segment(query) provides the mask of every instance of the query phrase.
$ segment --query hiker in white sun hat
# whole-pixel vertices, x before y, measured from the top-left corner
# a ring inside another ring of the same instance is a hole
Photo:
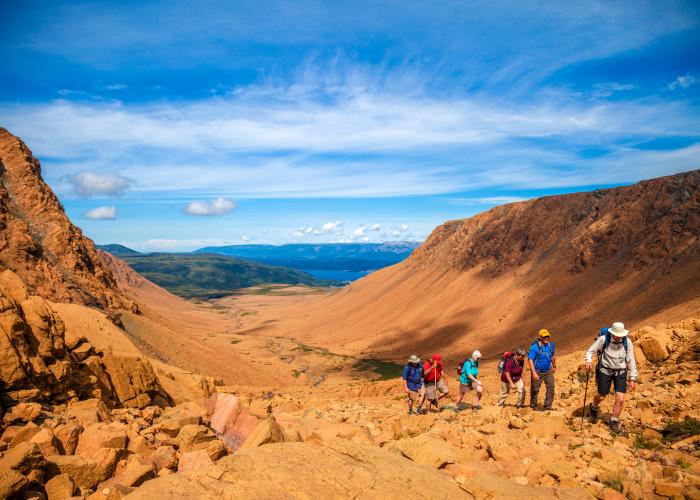
[[[425,398],[425,389],[423,381],[423,367],[420,358],[414,354],[409,358],[407,363],[404,368],[402,377],[405,391],[408,397],[408,414],[413,415],[413,403],[417,400],[418,405],[417,409],[419,414],[421,413],[421,408]]]
[[[587,371],[591,370],[593,353],[597,353],[598,359],[595,372],[596,376],[597,393],[589,407],[589,411],[592,422],[596,421],[599,415],[599,404],[609,393],[612,384],[615,392],[615,398],[610,425],[611,430],[617,431],[619,426],[619,419],[623,406],[627,388],[628,368],[629,370],[629,390],[634,392],[637,376],[637,370],[632,341],[628,337],[628,331],[622,322],[616,322],[610,327],[601,329],[595,341],[586,352],[585,357]]]

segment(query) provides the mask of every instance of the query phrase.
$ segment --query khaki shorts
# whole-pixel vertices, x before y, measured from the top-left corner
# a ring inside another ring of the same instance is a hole
[[[424,384],[424,386],[426,393],[426,398],[429,400],[435,400],[436,398],[435,383],[426,381]],[[448,388],[446,383],[444,379],[442,379],[437,382],[437,391],[443,394],[448,394]]]
[[[409,391],[408,393],[408,397],[413,400],[423,396],[425,393],[425,386],[424,384],[421,388],[415,391]]]

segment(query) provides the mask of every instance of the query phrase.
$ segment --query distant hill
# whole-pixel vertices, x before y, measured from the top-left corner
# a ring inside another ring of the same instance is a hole
[[[152,254],[124,255],[119,257],[126,262],[136,271],[149,280],[177,295],[187,298],[210,298],[228,295],[239,289],[262,284],[277,283],[316,286],[330,286],[332,282],[317,279],[305,272],[248,261],[228,256],[209,254],[187,254],[156,253]]]
[[[308,271],[315,275],[351,281],[369,272],[395,264],[404,260],[419,246],[419,242],[397,241],[398,242],[369,243],[313,244],[255,245],[239,245],[212,247],[206,247],[195,251],[195,253],[215,253],[249,259],[268,264],[288,267]]]
[[[96,245],[96,248],[107,252],[117,257],[137,255],[142,255],[142,253],[134,250],[123,245],[117,244],[108,244],[106,245]]]

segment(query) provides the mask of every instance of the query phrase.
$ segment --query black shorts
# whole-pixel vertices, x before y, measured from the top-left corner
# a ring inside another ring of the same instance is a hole
[[[608,395],[612,384],[615,392],[626,393],[627,381],[627,371],[623,370],[614,372],[616,374],[609,374],[603,373],[599,367],[596,371],[596,376],[597,390],[600,395]]]

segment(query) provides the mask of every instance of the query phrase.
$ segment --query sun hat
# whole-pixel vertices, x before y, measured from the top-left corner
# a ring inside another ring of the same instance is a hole
[[[546,329],[541,329],[539,332],[539,337],[550,337],[550,334],[548,330]]]
[[[624,337],[628,335],[629,331],[629,330],[625,329],[624,324],[621,322],[615,322],[608,330],[611,334],[617,337]]]
[[[414,354],[415,355],[411,355],[408,361],[410,363],[420,363],[420,358],[418,357]]]
[[[482,356],[479,350],[475,350],[472,355],[472,358],[475,359],[480,359]]]
[[[526,354],[525,350],[521,348],[517,348],[519,349],[516,349],[515,354],[521,356],[525,356]]]

